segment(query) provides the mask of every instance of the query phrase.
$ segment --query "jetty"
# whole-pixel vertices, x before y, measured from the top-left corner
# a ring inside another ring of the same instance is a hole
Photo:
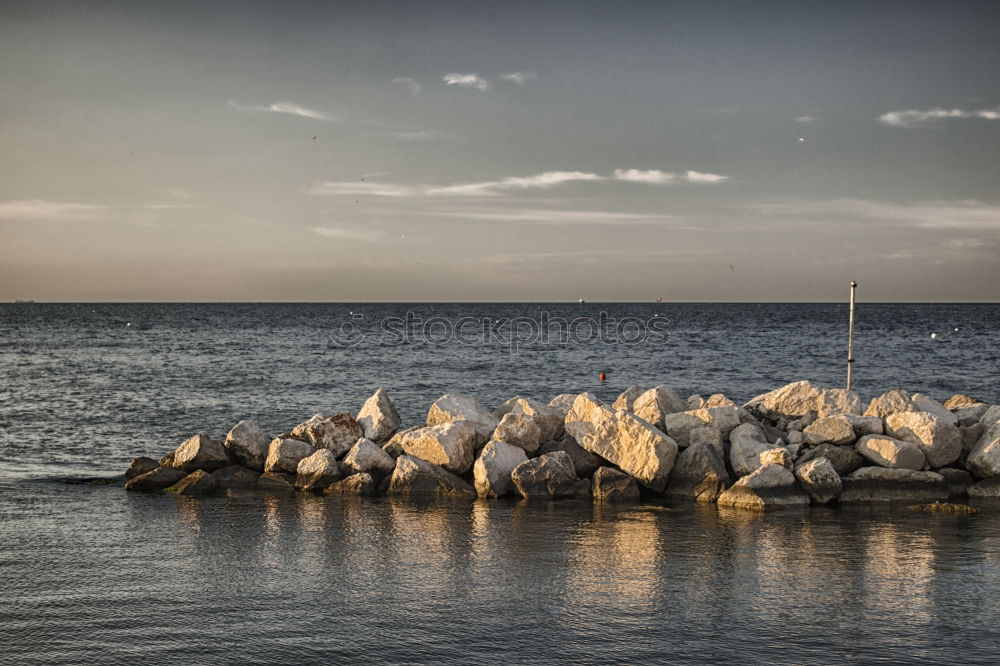
[[[558,395],[547,403],[518,395],[491,410],[469,395],[449,393],[431,403],[424,422],[405,428],[388,394],[380,387],[358,410],[316,415],[273,437],[248,420],[237,423],[223,438],[197,433],[160,458],[135,457],[125,473],[126,490],[194,495],[307,492],[332,495],[430,497],[471,500],[513,496],[528,500],[572,498],[601,502],[684,500],[750,510],[786,509],[811,505],[903,502],[925,504],[979,498],[1000,498],[1000,407],[959,394],[940,402],[925,394],[895,389],[864,402],[857,392],[796,381],[737,405],[723,394],[682,398],[667,385],[628,388],[610,405],[590,393]]]

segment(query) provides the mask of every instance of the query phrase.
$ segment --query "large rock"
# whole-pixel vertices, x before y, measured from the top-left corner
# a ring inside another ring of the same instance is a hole
[[[936,471],[943,476],[949,488],[949,497],[958,497],[965,496],[969,487],[975,483],[974,477],[968,472],[962,469],[954,468],[942,468]]]
[[[362,436],[377,444],[381,444],[389,440],[399,427],[401,423],[400,417],[392,402],[383,388],[378,388],[374,394],[368,398],[357,415],[356,421],[362,430]]]
[[[600,467],[593,476],[592,483],[592,495],[595,500],[606,501],[629,501],[638,500],[641,494],[635,479],[621,471],[610,467]]]
[[[815,386],[810,381],[798,381],[751,399],[745,406],[751,412],[773,421],[790,420],[803,417],[814,410],[820,418],[842,414],[861,414],[861,402],[856,393],[840,389],[828,389]]]
[[[338,462],[332,450],[324,448],[320,448],[301,460],[297,466],[297,474],[295,484],[296,488],[303,491],[321,491],[333,483],[341,479],[343,475]]]
[[[644,392],[635,398],[631,411],[640,417],[662,430],[664,426],[664,418],[669,414],[687,411],[687,406],[674,390],[664,385],[660,385]]]
[[[839,415],[819,419],[803,429],[807,444],[816,445],[827,442],[837,445],[844,445],[853,443],[856,439],[856,434],[852,423],[845,415]]]
[[[257,489],[261,473],[238,464],[229,466],[213,472],[212,475],[216,488],[221,491],[232,490],[240,490]]]
[[[952,425],[958,425],[958,419],[955,414],[938,402],[926,394],[916,393],[911,396],[911,400],[918,411],[927,412]]]
[[[979,499],[996,499],[1000,498],[1000,478],[996,477],[992,477],[978,482],[968,487],[966,490],[968,497]]]
[[[962,439],[962,452],[966,455],[974,449],[978,441],[986,431],[982,423],[977,423],[967,426],[960,426],[959,429]]]
[[[173,485],[186,476],[184,471],[171,467],[160,467],[136,476],[128,480],[125,484],[125,489],[130,491],[151,492],[160,491]]]
[[[864,413],[865,416],[873,416],[883,419],[889,415],[902,412],[917,411],[909,393],[903,389],[894,389],[872,399]]]
[[[981,420],[989,410],[991,406],[983,403],[957,409],[953,412],[960,426],[970,426],[975,424],[979,424]]]
[[[978,400],[962,394],[955,394],[946,400],[943,404],[944,407],[950,410],[957,410],[985,404]]]
[[[213,439],[204,434],[198,434],[183,442],[174,452],[172,466],[187,472],[191,472],[200,469],[210,472],[229,465],[233,462],[224,446],[222,441]]]
[[[555,440],[562,436],[564,430],[563,423],[566,412],[533,399],[519,396],[508,400],[496,410],[494,414],[498,419],[502,419],[506,414],[521,414],[528,417],[532,417],[538,425],[540,430],[540,441]]]
[[[715,502],[718,498],[731,484],[731,480],[721,457],[710,444],[698,442],[692,444],[680,453],[671,472],[665,494],[669,496],[690,498],[700,502]]]
[[[295,427],[291,433],[293,437],[304,440],[310,443],[317,449],[329,449],[338,458],[343,456],[363,434],[362,429],[348,411],[325,418],[320,414],[315,415],[307,421]]]
[[[132,459],[129,466],[124,475],[127,480],[154,470],[160,467],[160,463],[154,459],[140,456]]]
[[[691,430],[708,426],[715,427],[725,437],[741,423],[739,411],[735,406],[727,405],[728,406],[710,407],[668,414],[664,416],[662,429],[682,447],[690,445]]]
[[[370,473],[381,477],[391,474],[395,467],[395,459],[369,439],[363,438],[358,440],[343,459],[342,464],[350,474]]]
[[[185,496],[196,496],[210,494],[216,490],[216,483],[212,474],[202,469],[198,469],[184,477],[172,486],[165,489],[168,492]]]
[[[677,444],[669,437],[643,419],[623,410],[615,412],[596,403],[586,394],[581,394],[574,402],[573,408],[567,413],[565,424],[566,431],[585,449],[609,461],[655,492],[661,492],[665,487],[678,450]]]
[[[729,453],[731,466],[737,477],[742,477],[750,474],[760,467],[760,454],[772,448],[771,444],[767,440],[761,428],[753,424],[741,424],[732,430],[730,434],[730,449]]]
[[[473,466],[474,454],[478,436],[477,424],[466,420],[456,420],[421,428],[407,433],[400,441],[401,448],[408,455],[416,457],[457,474],[464,474]]]
[[[367,497],[373,497],[376,493],[377,485],[372,475],[368,473],[357,473],[331,484],[324,489],[324,494],[333,495],[345,495]]]
[[[699,444],[705,444],[714,450],[719,459],[724,461],[726,457],[725,448],[721,431],[717,428],[710,425],[692,429],[688,434],[689,440],[689,447]]]
[[[395,433],[390,440],[381,446],[382,450],[392,457],[394,460],[405,453],[402,448],[401,442],[411,433],[426,427],[423,425],[415,425]]]
[[[450,393],[444,395],[433,403],[428,411],[427,420],[428,427],[460,420],[470,421],[475,427],[476,431],[483,442],[487,442],[499,423],[498,419],[487,408],[470,396],[456,393]]]
[[[1000,405],[993,405],[986,410],[980,419],[980,422],[984,427],[988,429],[997,423],[1000,423]]]
[[[295,490],[295,483],[296,477],[294,474],[278,472],[266,472],[258,478],[258,489],[266,491],[279,492],[291,492]]]
[[[978,478],[990,478],[1000,476],[1000,423],[995,423],[984,432],[977,441],[967,457],[966,468]]]
[[[505,442],[523,449],[527,454],[532,454],[538,451],[541,441],[541,429],[535,418],[524,414],[511,412],[504,415],[492,435],[493,439]]]
[[[281,473],[296,474],[299,462],[317,450],[310,443],[296,439],[277,437],[270,442],[264,468],[264,473],[276,472]]]
[[[259,472],[263,470],[268,450],[270,439],[262,429],[251,421],[245,420],[235,425],[227,434],[224,444],[235,461],[241,465]]]
[[[477,492],[470,485],[459,477],[438,466],[416,457],[408,455],[403,455],[398,458],[386,494],[400,496],[420,496],[474,498]]]
[[[820,504],[825,504],[836,498],[842,492],[842,480],[828,459],[824,457],[819,457],[795,468],[794,474],[800,486],[810,497],[813,503]]]
[[[751,474],[741,478],[718,498],[718,505],[745,509],[760,510],[789,507],[804,506],[810,504],[810,497],[797,486],[795,477],[792,472],[780,465],[766,465],[758,469]]]
[[[633,385],[628,388],[618,396],[612,405],[613,410],[620,410],[633,411],[633,405],[639,396],[646,392],[647,389],[641,386]]]
[[[853,446],[840,446],[824,443],[805,452],[795,462],[800,465],[820,457],[826,457],[831,463],[838,474],[842,477],[846,476],[867,464],[865,458],[858,453]]]
[[[579,394],[573,394],[566,393],[555,396],[547,405],[562,413],[564,420],[566,415],[572,407],[576,399],[580,395],[586,395],[593,401],[599,404],[604,404],[591,393]]]
[[[884,434],[884,426],[882,418],[873,416],[861,416],[850,414],[839,416],[845,419],[851,424],[857,438],[872,434],[879,435]]]
[[[885,418],[887,435],[910,442],[920,447],[923,451],[931,468],[945,467],[958,459],[962,451],[962,438],[958,428],[930,413],[918,411],[892,414]]]
[[[558,451],[564,451],[569,454],[577,474],[581,478],[590,477],[603,463],[602,458],[582,448],[570,434],[564,434],[560,440],[543,442],[539,450],[542,455]]]
[[[949,488],[943,476],[934,472],[878,467],[863,467],[842,479],[843,490],[838,499],[840,504],[859,503],[918,502],[946,500],[949,495]]]
[[[785,448],[781,446],[767,449],[759,455],[760,466],[764,466],[772,464],[781,465],[787,469],[791,470],[793,466],[793,462],[790,452]]]
[[[868,435],[863,437],[856,443],[855,450],[870,462],[879,466],[889,468],[919,470],[925,466],[926,459],[922,449],[915,444],[883,435]]]
[[[474,481],[477,494],[481,497],[499,497],[513,493],[515,489],[511,476],[513,469],[527,460],[524,449],[502,441],[493,440],[487,443],[474,465]]]
[[[590,493],[588,483],[578,478],[569,455],[561,450],[519,463],[512,471],[511,476],[514,485],[521,496],[527,499],[571,497],[585,496]]]

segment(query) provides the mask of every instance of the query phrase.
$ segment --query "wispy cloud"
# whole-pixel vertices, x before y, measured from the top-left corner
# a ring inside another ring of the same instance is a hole
[[[608,211],[546,209],[532,208],[492,208],[486,209],[456,210],[443,212],[437,211],[432,214],[436,217],[455,218],[475,220],[506,222],[526,222],[557,225],[655,225],[679,219],[670,215],[616,212]]]
[[[813,116],[807,115],[803,115],[795,118],[795,122],[802,124],[807,124],[816,121],[816,118]]]
[[[428,189],[426,193],[432,195],[447,195],[478,196],[494,194],[503,190],[544,189],[575,181],[603,181],[603,177],[596,174],[576,171],[552,171],[526,177],[510,177],[499,180],[448,186]]]
[[[329,182],[319,183],[308,190],[308,194],[335,196],[357,196],[361,195],[385,197],[403,197],[420,195],[423,189],[418,186],[401,185],[392,183],[363,181],[342,181],[340,182]]]
[[[537,79],[537,75],[533,72],[524,71],[526,72],[517,71],[515,72],[504,73],[499,76],[501,80],[512,82],[522,86],[529,80]]]
[[[315,233],[326,238],[337,240],[369,242],[376,242],[384,237],[384,233],[377,230],[372,230],[354,229],[338,227],[315,227],[310,229]]]
[[[286,102],[277,102],[270,105],[263,106],[257,105],[245,105],[237,103],[232,100],[228,100],[228,104],[233,107],[243,111],[258,112],[266,112],[292,115],[316,120],[329,121],[337,121],[338,119],[325,113],[307,108],[294,103]]]
[[[654,184],[665,184],[674,181],[676,177],[675,174],[658,170],[620,169],[616,169],[614,173],[614,179],[619,180],[641,183]]]
[[[930,229],[984,229],[1000,232],[1000,205],[986,203],[975,200],[937,201],[926,201],[903,204],[874,200],[852,199],[836,199],[832,200],[788,200],[756,204],[750,207],[772,214],[812,218],[825,217],[871,220]]]
[[[405,77],[400,77],[392,79],[392,83],[404,87],[413,95],[417,95],[422,91],[423,87],[419,82],[411,78]]]
[[[721,175],[710,173],[706,173],[690,170],[688,170],[684,177],[688,182],[698,184],[719,184],[729,179],[729,176]]]
[[[697,184],[718,184],[728,180],[728,176],[692,171],[688,171],[682,176],[658,170],[617,169],[611,178],[594,173],[577,171],[549,171],[525,177],[511,177],[495,180],[439,186],[425,185],[406,185],[381,182],[359,181],[318,183],[307,191],[312,195],[367,195],[389,197],[415,197],[419,196],[464,197],[498,196],[511,191],[547,189],[575,182],[625,181],[649,184],[666,184],[676,180]]]
[[[907,110],[891,111],[880,116],[878,120],[884,125],[909,129],[929,125],[946,119],[973,119],[1000,120],[1000,106],[991,109],[973,110],[966,110],[957,108],[947,109],[941,107],[924,110]]]
[[[106,207],[79,203],[56,202],[34,199],[16,201],[0,202],[0,219],[47,220],[74,219],[88,218],[97,212],[106,209]]]
[[[422,131],[407,131],[393,132],[392,137],[397,140],[404,141],[427,141],[439,139],[443,137],[442,133],[436,130],[424,130]]]
[[[443,76],[442,79],[448,86],[456,86],[484,91],[488,90],[490,86],[488,81],[474,73],[450,73]]]

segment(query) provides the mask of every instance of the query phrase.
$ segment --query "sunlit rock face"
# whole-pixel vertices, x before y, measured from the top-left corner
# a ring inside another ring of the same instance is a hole
[[[810,501],[809,495],[798,487],[794,474],[781,465],[770,464],[759,468],[751,474],[741,478],[718,498],[718,505],[753,510],[762,510],[784,508],[809,505]]]

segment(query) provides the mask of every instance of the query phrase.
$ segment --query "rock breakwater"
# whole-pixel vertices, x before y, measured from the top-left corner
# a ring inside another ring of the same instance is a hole
[[[587,498],[602,502],[664,498],[717,503],[721,506],[762,510],[832,503],[939,502],[958,499],[1000,497],[1000,407],[958,394],[941,403],[926,395],[895,388],[865,403],[857,393],[798,381],[758,396],[741,406],[722,395],[681,397],[668,386],[628,388],[609,406],[590,393],[559,395],[547,403],[518,395],[491,410],[469,395],[445,394],[429,406],[426,421],[401,430],[402,422],[388,394],[380,387],[355,414],[348,411],[316,415],[273,437],[249,421],[239,422],[221,439],[199,432],[160,458],[136,457],[125,472],[127,490],[197,495],[257,491],[463,498],[517,496],[528,499]]]

